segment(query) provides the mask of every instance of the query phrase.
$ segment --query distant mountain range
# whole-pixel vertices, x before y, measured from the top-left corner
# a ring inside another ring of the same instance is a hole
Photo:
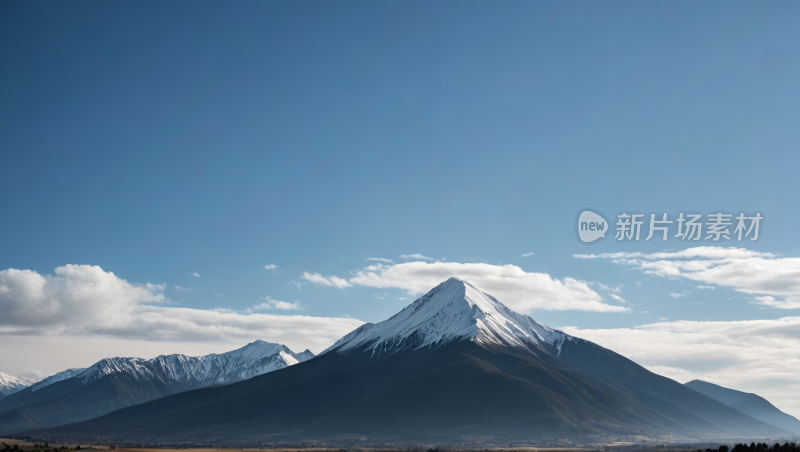
[[[688,387],[761,421],[786,429],[796,434],[800,434],[800,420],[792,416],[781,411],[765,399],[755,394],[730,389],[700,380],[694,380],[684,384]]]
[[[24,378],[13,376],[0,372],[0,399],[24,389],[34,383],[35,381]]]
[[[606,435],[670,435],[683,438],[741,437],[775,437],[791,435],[789,431],[757,419],[675,381],[653,373],[610,350],[550,328],[514,311],[467,283],[452,277],[383,323],[362,325],[314,359],[232,384],[182,392],[125,408],[85,422],[22,432],[35,438],[103,436],[121,441],[231,443],[365,437],[381,440],[459,442],[486,439],[515,441],[535,438],[596,437]]]
[[[312,352],[295,353],[283,345],[257,341],[239,349],[225,353],[194,357],[177,354],[159,356],[153,359],[129,358],[114,358],[104,359],[89,367],[69,369],[30,385],[30,382],[0,400],[0,434],[7,434],[38,427],[55,426],[94,418],[115,410],[180,392],[204,387],[232,383],[296,364],[314,357]]]

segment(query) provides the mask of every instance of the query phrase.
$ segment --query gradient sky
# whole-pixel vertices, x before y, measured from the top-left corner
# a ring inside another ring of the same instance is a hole
[[[416,298],[401,287],[329,286],[303,277],[304,273],[349,279],[379,258],[388,266],[412,261],[514,265],[526,272],[584,281],[608,305],[625,307],[627,312],[531,309],[526,312],[547,325],[589,331],[633,331],[634,327],[674,321],[716,322],[773,321],[798,316],[800,285],[797,195],[800,191],[800,3],[688,2],[302,1],[10,2],[0,3],[0,269],[20,269],[48,276],[67,264],[97,266],[134,286],[161,285],[152,304],[177,308],[241,312],[272,300],[303,308],[302,315],[374,322],[386,319]],[[230,342],[187,338],[156,340],[107,332],[79,333],[55,321],[22,332],[0,322],[7,346],[0,346],[0,372],[34,376],[90,364],[103,354],[204,353],[231,349]],[[589,206],[613,221],[619,212],[760,212],[765,218],[757,242],[603,241],[589,247],[576,240],[575,216]],[[776,290],[739,288],[736,277],[712,282],[654,273],[606,258],[580,259],[575,254],[676,252],[697,246],[733,246],[760,253],[775,272],[789,274]],[[703,366],[689,358],[682,364],[650,361],[673,377],[706,375]],[[772,394],[800,392],[800,379],[787,376],[779,382],[743,381],[738,389],[777,387]],[[43,352],[73,340],[86,344],[59,361]],[[322,342],[305,345],[299,335],[291,346],[322,350]],[[784,409],[800,415],[800,398],[784,403]],[[281,310],[273,303],[270,314],[292,316],[302,312]],[[26,301],[5,295],[6,309]],[[782,365],[800,370],[800,354]],[[785,344],[800,344],[800,337],[788,333]]]

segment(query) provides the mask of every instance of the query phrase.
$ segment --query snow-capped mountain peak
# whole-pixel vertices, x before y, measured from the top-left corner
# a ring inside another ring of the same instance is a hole
[[[29,386],[34,383],[34,381],[26,378],[13,376],[0,372],[0,397],[6,396],[19,391]]]
[[[467,282],[456,278],[451,278],[436,287],[391,318],[377,324],[365,324],[341,339],[323,353],[333,350],[344,352],[357,348],[365,348],[373,354],[391,353],[409,347],[414,349],[441,345],[449,342],[467,340],[484,345],[497,345],[526,349],[530,343],[539,345],[548,344],[558,348],[561,342],[570,336],[539,323],[527,316],[514,312],[493,297],[479,290]]]
[[[30,390],[35,391],[51,384],[74,377],[82,384],[87,384],[111,374],[124,373],[136,379],[156,379],[170,384],[175,383],[190,387],[200,387],[217,384],[223,384],[246,379],[305,361],[314,357],[313,353],[307,350],[301,353],[294,353],[284,345],[257,340],[239,349],[220,354],[213,354],[197,357],[192,357],[180,354],[162,355],[152,359],[117,357],[104,359],[87,368],[70,369],[46,378],[32,386]]]

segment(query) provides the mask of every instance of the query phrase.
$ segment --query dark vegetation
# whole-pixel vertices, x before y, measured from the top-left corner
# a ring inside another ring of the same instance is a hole
[[[62,446],[58,447],[54,446],[51,448],[49,444],[46,442],[43,444],[34,443],[33,450],[37,452],[56,452],[70,449],[66,446]],[[0,451],[1,452],[19,451],[24,450],[24,448],[20,448],[18,444],[9,445],[3,441]],[[77,446],[75,450],[80,450],[80,446]]]
[[[111,450],[116,449],[116,444],[109,442],[96,442],[96,446],[90,445],[95,441],[85,441],[80,444],[52,444],[46,439],[36,439],[28,437],[24,438],[7,438],[15,443],[9,444],[4,441],[0,441],[0,452],[55,452],[78,451],[84,451]]]
[[[738,444],[734,445],[732,452],[799,452],[796,443],[792,442],[786,442],[782,446],[779,442],[771,446],[763,443],[752,443],[748,446],[747,444]]]

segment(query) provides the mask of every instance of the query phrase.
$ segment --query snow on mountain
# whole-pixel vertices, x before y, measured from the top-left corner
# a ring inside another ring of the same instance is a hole
[[[302,362],[312,358],[316,356],[308,349],[303,352],[294,355],[295,358],[300,362]]]
[[[561,345],[572,337],[537,322],[528,316],[519,314],[511,310],[490,295],[483,293],[470,284],[457,278],[450,278],[388,320],[375,324],[368,323],[348,334],[322,353],[334,351],[341,353],[357,348],[364,348],[373,354],[392,353],[408,347],[415,349],[426,347],[435,347],[449,342],[467,340],[483,345],[496,345],[526,350],[529,344],[543,345],[547,344],[560,351]]]
[[[118,373],[125,373],[137,379],[151,379],[160,380],[166,383],[180,383],[190,387],[202,387],[212,385],[229,383],[246,379],[305,361],[314,357],[313,353],[308,350],[301,353],[294,353],[286,346],[258,340],[236,350],[220,354],[211,354],[199,357],[190,357],[182,354],[162,355],[152,359],[115,357],[104,359],[87,368],[69,369],[49,377],[32,386],[30,390],[35,391],[51,384],[73,378],[85,385],[93,382],[107,375]]]
[[[36,391],[36,390],[54,383],[68,379],[88,369],[85,368],[71,368],[66,370],[47,377],[36,383],[30,386],[32,391]]]
[[[0,372],[0,398],[14,393],[26,388],[35,382],[33,381],[26,378],[17,377]]]

